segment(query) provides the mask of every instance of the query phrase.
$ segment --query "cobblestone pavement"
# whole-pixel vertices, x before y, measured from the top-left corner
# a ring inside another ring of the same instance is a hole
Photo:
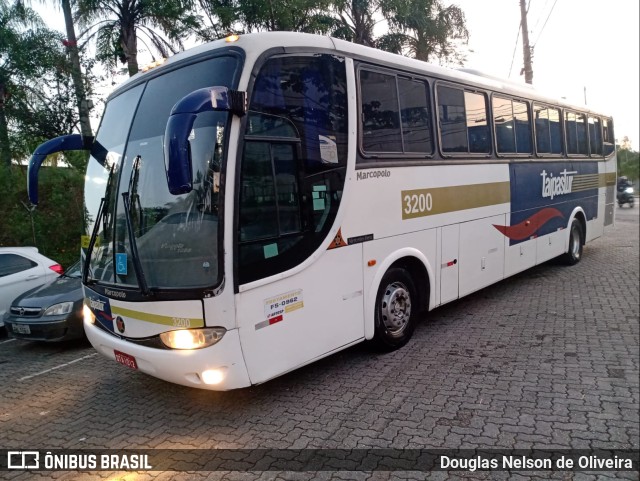
[[[404,349],[383,355],[373,353],[359,345],[260,386],[224,393],[202,391],[172,385],[130,370],[98,356],[88,344],[45,345],[0,339],[0,440],[9,449],[269,448],[574,448],[639,448],[639,235],[638,208],[617,210],[617,225],[607,236],[585,246],[583,262],[570,268],[551,261],[430,313]],[[504,472],[373,472],[210,472],[88,473],[68,472],[38,473],[0,472],[6,479],[121,479],[131,481],[154,479],[355,479],[359,480],[476,478],[481,479],[591,479],[621,477],[638,480],[638,473]]]

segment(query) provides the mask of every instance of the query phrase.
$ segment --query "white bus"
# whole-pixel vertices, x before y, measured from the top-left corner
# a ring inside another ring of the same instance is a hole
[[[30,165],[29,188],[32,203],[37,203],[37,169],[47,153],[63,150],[92,149],[86,177],[87,234],[84,240],[85,331],[99,353],[132,368],[176,384],[224,391],[260,383],[365,340],[387,351],[402,347],[410,338],[420,314],[560,255],[571,265],[581,260],[583,244],[600,236],[613,221],[616,164],[612,118],[541,95],[531,88],[464,71],[446,69],[328,37],[289,33],[265,33],[236,36],[196,47],[128,80],[110,95],[95,141],[75,135],[55,139],[37,148]]]

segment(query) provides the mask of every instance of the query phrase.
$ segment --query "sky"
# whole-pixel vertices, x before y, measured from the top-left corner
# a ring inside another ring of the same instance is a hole
[[[527,17],[530,44],[533,48],[533,84],[536,89],[579,105],[585,105],[585,88],[587,106],[613,116],[615,137],[620,142],[627,135],[636,151],[640,149],[639,102],[639,0],[526,0],[530,7]],[[479,70],[498,77],[524,82],[524,76],[519,74],[523,66],[522,35],[516,45],[520,21],[520,0],[455,0],[451,2],[459,6],[465,13],[470,39],[465,67]]]
[[[629,138],[633,149],[640,150],[639,93],[639,43],[639,0],[528,0],[528,25],[530,43],[533,47],[533,86],[542,92],[557,97],[563,97],[575,104],[589,107],[614,117],[615,138],[621,143],[625,136]],[[466,55],[464,67],[482,71],[494,76],[524,82],[524,76],[519,75],[523,65],[522,36],[518,34],[520,22],[520,0],[443,0],[445,4],[456,4],[464,11],[470,36],[469,43],[464,48]],[[61,12],[33,1],[32,6],[40,13],[51,28],[64,31],[64,20]],[[145,62],[142,54],[141,66]]]

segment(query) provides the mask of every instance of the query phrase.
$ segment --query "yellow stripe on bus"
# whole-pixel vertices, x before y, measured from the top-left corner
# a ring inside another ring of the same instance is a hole
[[[476,208],[502,204],[510,202],[510,182],[496,182],[489,183],[409,190],[401,191],[402,207],[402,220]]]
[[[111,310],[113,314],[124,316],[147,322],[175,327],[192,328],[204,326],[204,320],[200,318],[188,318],[177,316],[165,316],[143,312],[117,307],[111,306]]]

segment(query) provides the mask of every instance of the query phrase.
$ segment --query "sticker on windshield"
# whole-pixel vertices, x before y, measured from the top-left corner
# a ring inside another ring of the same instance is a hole
[[[337,145],[335,141],[335,137],[331,137],[319,135],[320,153],[322,162],[334,164],[338,163],[338,156]]]
[[[116,256],[116,274],[121,275],[127,275],[127,254],[125,253],[116,253],[115,258]]]

